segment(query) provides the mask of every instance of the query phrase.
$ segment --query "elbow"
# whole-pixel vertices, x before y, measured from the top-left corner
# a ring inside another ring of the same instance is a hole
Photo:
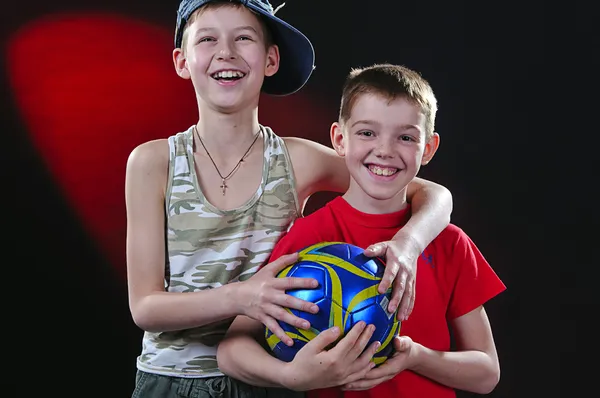
[[[448,224],[449,224],[451,220],[451,216],[453,209],[453,199],[452,194],[449,189],[443,186],[439,185],[439,194],[441,199],[442,197],[442,202],[447,210],[444,214],[445,220]]]
[[[435,203],[436,210],[436,218],[442,221],[447,225],[451,222],[451,217],[453,210],[453,197],[451,192],[449,189],[442,185],[431,182],[428,183],[430,184],[423,189],[424,195],[420,202],[420,203],[427,202]],[[423,199],[428,198],[430,199]]]
[[[499,382],[500,378],[500,371],[499,366],[496,365],[486,373],[485,377],[482,377],[479,383],[475,387],[472,392],[483,395],[490,394],[496,387]]]
[[[153,333],[154,332],[158,332],[160,331],[156,328],[152,326],[154,326],[151,321],[147,320],[144,316],[140,316],[140,315],[136,316],[133,312],[132,314],[135,325],[144,331]]]
[[[499,381],[499,374],[497,378],[491,378],[482,382],[477,390],[473,391],[474,392],[482,395],[486,395],[491,393],[496,387]]]
[[[143,299],[136,302],[137,303],[130,302],[130,310],[134,324],[144,331],[154,333],[156,333],[164,331],[156,321],[156,317],[152,316],[153,312],[149,307],[150,307]]]
[[[425,192],[427,192],[432,196],[437,198],[440,205],[445,210],[444,215],[447,219],[449,224],[451,215],[453,208],[453,198],[452,194],[450,190],[444,186],[433,182],[429,182],[429,185],[425,188]]]
[[[235,372],[230,359],[231,359],[230,353],[231,349],[231,342],[227,337],[219,343],[217,351],[217,362],[219,369],[225,374],[231,376],[235,376]]]
[[[133,320],[136,326],[137,326],[144,331],[151,332],[159,332],[155,328],[151,319],[142,311],[138,309],[134,311],[132,308],[131,312]]]

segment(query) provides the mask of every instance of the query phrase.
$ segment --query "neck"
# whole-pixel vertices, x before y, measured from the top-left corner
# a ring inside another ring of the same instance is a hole
[[[223,157],[227,158],[229,154],[239,154],[241,149],[246,150],[248,145],[254,140],[255,136],[259,131],[258,112],[258,107],[229,114],[221,113],[207,107],[200,107],[199,111],[200,117],[197,126],[198,133],[209,150],[219,153]]]
[[[361,212],[368,214],[388,214],[400,211],[407,207],[406,194],[406,187],[390,198],[386,199],[378,199],[368,194],[351,178],[350,187],[343,196],[343,197],[352,207]]]

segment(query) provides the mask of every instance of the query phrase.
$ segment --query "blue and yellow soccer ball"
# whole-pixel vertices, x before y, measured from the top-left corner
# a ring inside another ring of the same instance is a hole
[[[291,313],[310,322],[311,330],[300,329],[283,322],[278,322],[287,335],[293,339],[294,344],[290,347],[282,343],[280,339],[267,328],[265,334],[268,345],[276,357],[289,363],[301,348],[322,331],[337,325],[342,332],[341,338],[357,323],[362,320],[368,324],[374,324],[376,329],[367,347],[374,341],[379,341],[381,345],[373,359],[378,366],[394,353],[392,341],[394,336],[399,334],[400,324],[395,313],[389,313],[387,309],[391,293],[391,289],[381,295],[377,289],[384,272],[385,265],[380,259],[364,256],[362,248],[350,244],[338,242],[323,242],[306,248],[300,252],[298,261],[280,272],[277,277],[290,277],[313,278],[320,282],[316,289],[298,289],[286,291],[288,294],[318,305],[319,311],[316,315],[288,308]]]

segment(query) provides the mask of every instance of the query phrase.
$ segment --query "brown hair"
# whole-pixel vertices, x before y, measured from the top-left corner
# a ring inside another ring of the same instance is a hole
[[[403,66],[388,64],[377,64],[364,68],[352,69],[344,83],[339,116],[339,122],[343,125],[350,117],[352,109],[359,97],[365,94],[375,94],[383,96],[391,101],[399,98],[403,98],[419,106],[425,117],[425,133],[427,138],[431,137],[434,131],[435,118],[437,110],[437,101],[429,83],[416,72]]]

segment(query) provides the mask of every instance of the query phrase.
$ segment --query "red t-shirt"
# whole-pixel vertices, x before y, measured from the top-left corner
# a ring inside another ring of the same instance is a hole
[[[402,323],[400,334],[409,336],[416,342],[433,350],[450,351],[450,334],[447,322],[470,312],[501,292],[506,288],[468,236],[457,226],[450,224],[424,251],[417,263],[416,294],[415,306],[408,320]],[[410,217],[410,208],[395,213],[378,215],[362,213],[352,207],[341,197],[337,197],[322,208],[307,217],[298,219],[286,235],[278,242],[271,255],[271,261],[285,254],[296,252],[310,245],[325,241],[339,241],[349,243],[365,248],[372,244],[390,240]],[[307,398],[364,398],[368,397],[427,398],[448,398],[456,396],[454,390],[406,369],[392,379],[369,390],[343,392],[336,388],[310,391]]]

